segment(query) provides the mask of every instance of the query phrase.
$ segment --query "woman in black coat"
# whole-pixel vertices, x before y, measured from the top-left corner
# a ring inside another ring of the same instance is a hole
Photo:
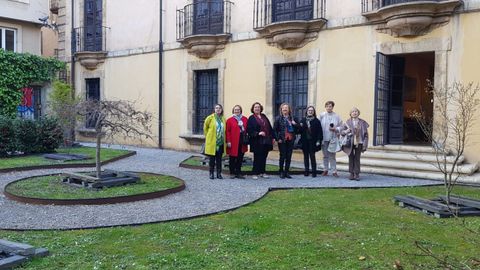
[[[317,117],[315,109],[312,105],[307,108],[305,117],[301,120],[300,124],[301,128],[301,136],[299,144],[300,144],[304,155],[305,176],[309,175],[309,166],[311,161],[312,177],[316,177],[317,169],[315,153],[321,149],[323,138],[323,133],[320,121]]]
[[[280,178],[292,178],[289,174],[291,160],[295,139],[295,135],[298,131],[299,126],[298,124],[298,120],[293,117],[291,108],[289,104],[284,103],[279,106],[279,116],[276,117],[273,128],[275,140],[278,142],[279,154],[280,154],[279,163],[279,170]]]
[[[266,165],[266,161],[268,154],[273,148],[273,131],[270,122],[266,116],[263,112],[263,106],[258,102],[256,102],[252,105],[251,110],[252,114],[249,118],[247,124],[247,132],[249,136],[250,152],[254,152],[253,165],[253,179],[258,179],[258,177],[269,178],[265,173]]]

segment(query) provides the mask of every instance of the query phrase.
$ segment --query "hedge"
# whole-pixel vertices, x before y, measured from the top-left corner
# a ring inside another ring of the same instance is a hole
[[[45,153],[52,152],[59,147],[63,139],[63,132],[56,119],[48,117],[42,118],[38,120],[18,119],[11,119],[0,116],[0,157],[7,157],[17,153],[29,154],[36,153]]]

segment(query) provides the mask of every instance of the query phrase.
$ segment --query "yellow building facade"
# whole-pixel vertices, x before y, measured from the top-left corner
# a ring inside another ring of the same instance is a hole
[[[480,73],[475,65],[480,62],[480,0],[419,1],[391,0],[307,0],[301,1],[281,0],[201,1],[162,1],[162,20],[160,25],[160,2],[151,0],[131,1],[82,0],[61,2],[59,14],[65,14],[64,42],[59,41],[59,49],[65,50],[64,61],[74,60],[73,78],[76,92],[86,96],[97,95],[101,99],[120,99],[133,100],[156,116],[153,129],[156,140],[147,144],[178,150],[197,150],[202,140],[201,117],[213,103],[222,103],[228,116],[234,104],[240,104],[248,117],[251,103],[258,101],[264,105],[266,115],[273,119],[280,101],[292,102],[300,116],[306,106],[312,105],[321,113],[327,100],[336,101],[335,111],[345,120],[353,105],[361,110],[361,117],[370,123],[370,143],[380,145],[427,145],[418,126],[408,114],[413,110],[423,110],[429,115],[435,116],[432,97],[424,91],[429,79],[437,88],[446,87],[456,81],[480,83]],[[468,162],[477,164],[480,160],[480,122],[476,122],[465,155]],[[97,48],[85,48],[86,33],[79,31],[88,31],[100,41]],[[79,130],[79,139],[88,140],[89,129],[82,126]],[[122,143],[139,144],[136,138],[129,138]],[[97,20],[95,30],[86,30],[93,21]]]

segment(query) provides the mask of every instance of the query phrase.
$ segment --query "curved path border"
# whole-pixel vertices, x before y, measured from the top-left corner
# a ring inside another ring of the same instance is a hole
[[[156,199],[127,203],[107,205],[80,205],[70,206],[36,205],[25,204],[7,199],[4,194],[0,192],[0,229],[17,230],[80,229],[151,223],[197,217],[235,209],[258,200],[273,189],[306,188],[370,188],[440,185],[438,181],[401,178],[362,174],[362,181],[349,181],[346,174],[340,174],[342,178],[324,177],[314,178],[294,175],[292,179],[282,179],[272,176],[268,179],[254,180],[250,178],[245,180],[237,179],[209,180],[207,171],[179,168],[179,163],[193,154],[166,150],[135,148],[138,155],[104,166],[111,169],[149,172],[175,176],[185,181],[186,187],[183,191]],[[62,170],[41,170],[25,172],[13,172],[5,174],[0,174],[0,191],[10,182],[30,176],[48,174],[67,171],[81,171],[77,169],[64,169]],[[80,169],[84,171],[90,169]]]
[[[42,205],[92,205],[113,204],[120,203],[133,202],[143,200],[155,199],[158,198],[181,191],[185,189],[185,185],[184,181],[175,177],[175,178],[181,182],[181,185],[177,187],[164,190],[157,191],[140,194],[130,195],[126,196],[108,197],[102,198],[80,199],[56,199],[38,198],[22,196],[13,194],[7,191],[7,187],[11,184],[31,178],[32,177],[28,177],[13,181],[7,184],[4,189],[4,193],[7,198],[13,200],[23,203]],[[158,174],[151,174],[154,175],[160,175]]]
[[[90,163],[75,163],[71,164],[65,163],[60,164],[42,165],[27,166],[23,167],[10,168],[6,168],[0,169],[0,173],[16,172],[20,171],[41,170],[53,169],[74,168],[96,167],[95,161]],[[137,154],[136,151],[131,151],[130,149],[130,152],[110,159],[102,161],[101,164],[102,166],[123,159],[133,156]]]

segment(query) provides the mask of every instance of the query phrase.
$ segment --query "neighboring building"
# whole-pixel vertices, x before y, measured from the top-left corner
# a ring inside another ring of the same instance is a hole
[[[42,32],[46,35],[54,35],[54,31],[42,31],[42,25],[41,19],[45,19],[50,13],[48,0],[0,0],[0,48],[8,51],[12,51],[20,53],[29,53],[37,55],[50,56],[54,55],[44,54],[44,48],[50,48],[57,46],[43,36]],[[19,106],[19,116],[27,118],[37,118],[42,115],[42,108],[45,108],[47,85],[32,85],[23,89],[24,95],[21,106]]]
[[[297,116],[302,115],[307,105],[314,105],[320,113],[326,100],[336,101],[335,111],[346,118],[351,107],[356,105],[362,112],[361,117],[370,123],[371,143],[375,145],[408,145],[402,149],[427,154],[427,147],[419,147],[425,142],[420,129],[408,112],[412,110],[423,110],[434,116],[432,98],[424,91],[428,79],[437,87],[444,87],[455,81],[480,82],[480,75],[476,66],[480,61],[478,50],[480,39],[480,0],[434,0],[426,1],[404,0],[245,0],[232,2],[217,0],[163,0],[163,55],[159,57],[159,0],[123,1],[92,0],[70,1],[61,0],[59,14],[66,14],[65,28],[59,34],[59,53],[69,63],[72,51],[75,57],[74,78],[75,88],[88,98],[138,100],[140,105],[157,115],[161,109],[162,134],[157,134],[163,147],[186,150],[198,149],[202,136],[202,121],[212,110],[214,103],[223,103],[227,116],[234,104],[241,104],[247,116],[251,105],[255,100],[263,103],[268,116],[273,117],[281,101],[293,104]],[[471,171],[475,170],[479,157],[480,123],[476,123],[471,144],[466,151],[466,159],[472,163]],[[163,95],[159,96],[159,59],[163,59]],[[389,163],[399,172],[417,161]],[[88,126],[83,126],[80,134],[88,135]],[[72,26],[71,3],[75,3]],[[387,149],[400,151],[401,147],[394,146]],[[135,137],[126,142],[136,145]],[[71,32],[75,37],[72,43]]]

